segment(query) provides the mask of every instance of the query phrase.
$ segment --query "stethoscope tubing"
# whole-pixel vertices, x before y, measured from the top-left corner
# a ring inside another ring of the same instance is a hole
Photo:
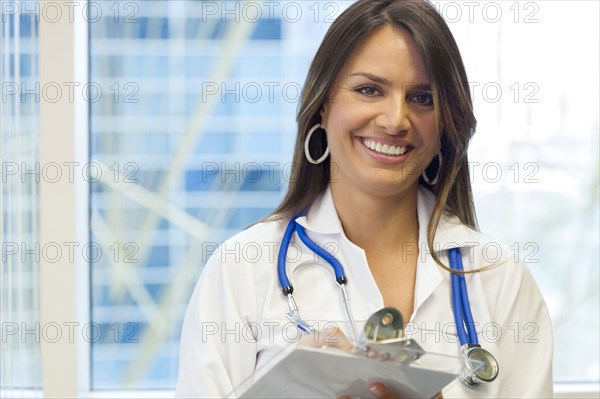
[[[288,249],[290,245],[292,237],[297,225],[296,220],[298,216],[294,216],[290,221],[287,226],[282,239],[281,244],[278,255],[278,261],[277,265],[278,277],[280,284],[284,294],[285,295],[291,294],[293,291],[293,287],[289,280],[287,276],[286,269],[286,260]]]
[[[295,215],[290,221],[287,226],[283,236],[280,249],[278,255],[278,261],[277,265],[278,271],[278,278],[285,295],[293,292],[293,287],[287,276],[286,269],[286,261],[287,253],[294,231],[297,233],[301,241],[312,251],[321,258],[325,260],[334,269],[336,280],[339,284],[345,284],[347,281],[343,267],[337,258],[336,258],[326,250],[322,248],[311,239],[306,232],[304,227],[297,223],[296,220],[300,215]]]
[[[497,362],[491,353],[480,347],[468,296],[460,248],[449,248],[448,253],[450,268],[456,272],[451,272],[451,292],[452,306],[459,342],[465,356],[465,365],[459,377],[465,385],[472,388],[482,381],[492,382],[496,377],[498,372]],[[293,217],[286,228],[282,239],[278,257],[277,269],[279,282],[283,293],[287,298],[290,311],[286,316],[302,331],[307,334],[314,333],[313,327],[302,319],[292,294],[293,287],[287,276],[286,267],[286,258],[293,234],[297,233],[301,241],[312,251],[327,262],[334,270],[336,278],[342,293],[343,301],[351,327],[358,345],[362,342],[350,308],[346,287],[347,281],[342,264],[331,254],[312,240],[308,235],[305,230],[296,220],[301,214]],[[493,375],[480,374],[473,368],[472,357],[476,355],[480,357],[485,354],[489,366],[494,370]]]
[[[296,223],[296,228],[298,235],[303,243],[312,251],[331,265],[335,273],[337,283],[344,284],[346,279],[345,273],[342,265],[336,258],[323,248],[322,248],[311,239],[306,232],[303,226]]]
[[[327,262],[333,269],[342,294],[344,305],[356,342],[360,342],[360,336],[350,308],[348,296],[345,285],[347,281],[343,267],[339,261],[331,254],[312,240],[305,231],[304,227],[297,223],[296,219],[302,214],[298,214],[292,218],[285,230],[278,256],[278,277],[283,294],[287,297],[290,310],[288,314],[288,318],[296,323],[298,327],[304,332],[310,332],[310,328],[300,317],[298,309],[293,298],[293,287],[287,276],[286,267],[286,259],[287,253],[294,231],[297,233],[301,241],[312,251]]]
[[[461,346],[468,345],[479,345],[477,335],[469,301],[464,274],[460,273],[451,273],[452,298],[453,302],[453,310],[458,337]],[[463,271],[462,257],[459,248],[450,248],[448,252],[450,267],[454,270],[461,272]]]

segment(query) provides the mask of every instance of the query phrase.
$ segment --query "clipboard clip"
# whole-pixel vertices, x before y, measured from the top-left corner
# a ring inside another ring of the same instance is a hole
[[[369,342],[363,352],[364,357],[377,358],[383,361],[391,361],[404,364],[409,364],[420,358],[425,352],[417,342],[411,339],[392,339],[394,340],[389,340],[373,342]]]
[[[363,331],[366,339],[365,343],[356,348],[356,353],[361,353],[367,357],[376,357],[383,361],[393,361],[405,364],[413,362],[422,356],[425,352],[418,343],[411,339],[405,339],[403,317],[399,310],[393,307],[384,307],[370,316],[365,325]]]

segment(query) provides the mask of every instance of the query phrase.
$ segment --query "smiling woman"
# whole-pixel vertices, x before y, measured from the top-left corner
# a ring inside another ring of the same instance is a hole
[[[370,35],[354,52],[338,75],[331,94],[321,110],[321,128],[327,131],[327,140],[331,155],[331,163],[337,165],[334,183],[330,184],[332,195],[346,234],[351,241],[367,251],[369,262],[379,266],[372,269],[379,286],[384,289],[385,304],[397,307],[407,319],[412,314],[417,254],[406,257],[398,243],[418,241],[418,234],[415,207],[420,175],[440,149],[438,126],[431,91],[415,90],[430,86],[426,71],[413,39],[405,29],[387,26]],[[374,241],[373,230],[382,234]],[[406,266],[397,260],[406,258]],[[401,230],[394,226],[404,225]]]
[[[427,352],[463,358],[467,364],[459,382],[446,386],[443,397],[548,397],[552,395],[552,331],[546,306],[527,268],[513,259],[509,248],[478,232],[470,187],[467,148],[476,125],[465,69],[457,46],[444,20],[427,1],[360,0],[341,14],[328,31],[309,69],[297,117],[298,129],[292,178],[285,198],[272,215],[223,243],[207,264],[193,294],[183,327],[177,397],[210,397],[237,396],[295,340],[290,338],[289,327],[312,332],[332,323],[359,346],[359,333],[372,313],[385,306],[397,308],[415,330],[406,332]],[[535,341],[511,340],[501,334],[515,325],[533,324],[537,327]],[[241,256],[231,257],[231,248],[256,248],[263,254],[281,241],[279,260],[241,252]],[[367,381],[374,397],[395,397],[400,394],[375,381]],[[333,393],[314,387],[322,395],[346,395],[364,381],[348,381],[348,388]],[[479,373],[476,359],[489,359],[490,376]],[[483,249],[493,245],[501,250],[491,263]],[[318,248],[334,248],[335,260]],[[253,326],[251,335],[244,335],[247,326]],[[445,338],[432,340],[429,332]]]

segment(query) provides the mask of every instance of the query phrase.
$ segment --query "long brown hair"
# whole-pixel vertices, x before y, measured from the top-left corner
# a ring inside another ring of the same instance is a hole
[[[338,75],[350,56],[363,40],[376,30],[388,25],[404,28],[412,34],[425,65],[431,83],[438,125],[441,130],[440,140],[443,165],[438,169],[437,156],[426,169],[429,176],[439,173],[437,184],[429,186],[420,178],[420,183],[435,193],[436,203],[428,225],[427,241],[431,253],[437,263],[446,270],[452,271],[440,261],[433,250],[434,234],[447,207],[466,225],[478,229],[471,190],[467,154],[468,143],[475,130],[476,120],[473,111],[466,72],[456,43],[446,23],[431,4],[425,0],[359,0],[342,13],[329,28],[311,64],[302,91],[297,117],[298,132],[294,151],[292,172],[286,196],[268,219],[288,218],[309,207],[326,189],[330,179],[331,165],[329,159],[318,165],[309,164],[304,155],[304,142],[311,127],[320,122],[320,111]],[[322,154],[327,146],[325,134],[317,134],[311,141],[311,154]]]

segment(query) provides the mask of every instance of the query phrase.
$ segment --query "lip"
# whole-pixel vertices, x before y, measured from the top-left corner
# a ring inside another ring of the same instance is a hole
[[[369,156],[378,162],[386,164],[401,164],[405,162],[412,151],[414,147],[411,143],[405,140],[395,140],[386,138],[372,137],[356,137],[362,148]],[[364,140],[372,140],[384,144],[392,145],[397,146],[408,146],[406,153],[402,155],[394,156],[385,155],[374,151],[370,149],[364,144]]]

